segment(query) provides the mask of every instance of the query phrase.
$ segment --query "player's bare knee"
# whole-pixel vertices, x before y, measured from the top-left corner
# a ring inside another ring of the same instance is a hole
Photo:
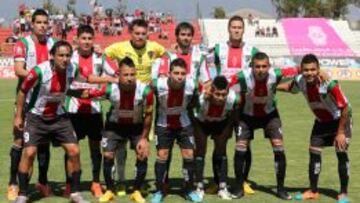
[[[279,146],[283,146],[283,140],[281,139],[271,139],[271,143],[273,147]]]
[[[167,160],[168,160],[169,154],[169,150],[167,149],[160,149],[159,151],[158,149],[157,155],[159,160],[164,160],[162,161]]]
[[[188,159],[192,159],[194,156],[194,150],[192,149],[181,149],[181,153],[183,158]]]
[[[313,146],[310,146],[309,148],[309,152],[315,154],[319,154],[320,155],[322,151],[322,148]]]
[[[105,159],[114,159],[115,155],[115,153],[113,152],[104,152],[103,154],[105,155],[103,155]]]
[[[23,144],[23,139],[15,139],[13,145],[14,146],[16,146],[18,148],[22,148]]]
[[[35,157],[37,152],[37,148],[32,146],[28,146],[30,147],[26,147],[23,153],[23,155],[26,159],[30,160],[34,160]]]
[[[65,148],[66,152],[69,157],[78,157],[80,153],[80,149],[78,145],[74,144],[72,144],[65,146]]]
[[[235,146],[235,150],[238,151],[246,152],[248,147],[248,141],[246,140],[240,140],[238,141],[237,141]]]

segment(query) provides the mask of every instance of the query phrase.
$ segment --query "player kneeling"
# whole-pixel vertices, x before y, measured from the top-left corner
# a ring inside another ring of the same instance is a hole
[[[228,190],[227,185],[227,179],[228,165],[226,151],[227,140],[231,137],[235,116],[233,116],[239,105],[239,97],[233,90],[229,90],[227,79],[223,76],[217,76],[212,83],[210,92],[207,95],[205,92],[200,95],[199,100],[199,106],[195,114],[194,129],[196,147],[195,154],[196,172],[197,192],[203,198],[204,193],[203,177],[207,144],[207,136],[211,135],[214,141],[213,162],[215,163],[214,168],[216,179],[219,189],[218,194],[220,198],[228,200],[231,199],[231,194]]]
[[[167,165],[169,154],[169,150],[171,150],[175,140],[176,140],[181,149],[181,154],[183,158],[183,171],[185,182],[185,186],[186,198],[194,202],[201,202],[201,199],[193,188],[194,162],[194,145],[193,130],[190,119],[188,115],[188,109],[190,105],[194,100],[197,92],[197,84],[191,79],[186,79],[186,62],[182,59],[176,59],[171,62],[169,77],[164,77],[153,80],[153,87],[157,102],[156,135],[157,159],[155,164],[156,186],[156,190],[151,200],[152,203],[161,203],[164,197],[164,183],[167,172]]]
[[[301,91],[304,95],[308,103],[316,118],[313,127],[311,135],[309,151],[310,155],[309,170],[310,189],[296,196],[297,200],[319,199],[320,197],[318,190],[318,180],[321,169],[321,152],[323,147],[330,146],[335,146],[338,162],[338,170],[341,187],[338,197],[338,203],[345,203],[349,202],[347,192],[349,177],[349,160],[347,151],[351,135],[352,122],[351,115],[351,108],[349,103],[340,88],[336,80],[324,81],[319,76],[320,71],[319,62],[315,55],[310,54],[303,57],[301,64],[301,74],[295,77],[293,82],[279,86],[278,90],[290,91],[295,93]]]

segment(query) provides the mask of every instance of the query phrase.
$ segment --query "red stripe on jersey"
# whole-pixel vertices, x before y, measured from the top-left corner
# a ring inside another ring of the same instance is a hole
[[[229,68],[239,68],[239,70],[242,66],[243,48],[239,48],[229,47],[228,53],[228,57],[227,66]]]
[[[308,85],[307,83],[307,95],[309,103],[318,102],[320,103],[321,101],[319,91],[319,86],[317,85]],[[329,121],[333,120],[333,118],[332,114],[328,111],[324,109],[313,109],[312,107],[312,110],[315,115],[319,120],[324,121]]]
[[[161,57],[161,63],[159,69],[159,73],[157,74],[162,75],[168,75],[169,71],[170,63],[170,58],[169,60],[168,56],[165,55]]]
[[[207,116],[214,118],[218,118],[222,116],[222,113],[224,109],[225,105],[226,104],[222,105],[214,105],[210,103],[209,106],[207,114]]]
[[[169,88],[168,99],[167,104],[168,108],[177,107],[181,107],[183,103],[184,93],[184,88],[177,90],[176,90]],[[178,114],[180,115],[167,115],[167,117],[168,127],[172,129],[177,129],[181,128],[180,116],[182,115]]]
[[[93,74],[93,59],[92,55],[91,55],[87,57],[79,56],[79,72],[82,77],[87,78],[88,78],[89,75]],[[91,105],[91,99],[78,99],[78,113],[91,113],[92,106]]]
[[[186,65],[187,74],[191,73],[192,58],[192,54],[177,54],[177,57],[183,59],[186,63],[187,67]]]
[[[26,54],[26,47],[24,43],[20,40],[18,40],[18,41],[14,47],[14,59],[21,58],[25,58]]]
[[[54,71],[53,72],[53,76],[51,80],[50,93],[51,95],[62,94],[65,92],[66,86],[66,72],[61,73]],[[62,103],[60,102],[47,102],[44,108],[45,108],[43,114],[46,117],[50,117],[55,116],[59,105]]]
[[[135,94],[135,90],[133,91],[120,91],[120,102],[119,109],[122,110],[133,110],[134,108],[134,102]],[[132,117],[128,118],[125,118],[123,117],[118,119],[118,122],[122,124],[131,124],[133,123],[133,119]]]
[[[331,93],[335,100],[336,104],[337,107],[341,109],[346,107],[347,105],[347,101],[338,84],[336,85],[335,85],[331,91]]]
[[[35,44],[36,54],[36,58],[37,64],[39,64],[43,62],[48,60],[48,55],[49,51],[46,43],[42,43],[36,42]]]
[[[256,81],[255,79],[254,96],[259,97],[266,97],[268,94],[267,83],[266,79],[265,81]],[[254,109],[254,116],[257,117],[261,117],[266,116],[265,107],[266,104],[260,103],[262,104],[257,104],[255,103],[253,107]]]
[[[21,91],[26,94],[30,89],[34,86],[38,79],[38,76],[35,70],[36,69],[31,69],[30,71],[23,82],[21,86]]]

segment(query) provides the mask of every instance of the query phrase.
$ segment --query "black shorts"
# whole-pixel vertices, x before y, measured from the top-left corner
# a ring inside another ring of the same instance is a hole
[[[102,114],[84,114],[78,113],[80,114],[69,114],[73,127],[77,135],[78,140],[85,139],[86,135],[92,140],[100,141],[102,137],[101,130],[102,132],[103,126],[103,121]]]
[[[316,120],[315,119],[311,134],[310,143],[311,146],[317,147],[334,146],[334,142],[337,132],[340,119],[328,122],[324,122],[322,123]],[[346,121],[345,130],[345,134],[347,141],[348,145],[352,134],[352,119],[350,118]]]
[[[156,146],[157,149],[171,149],[173,146],[175,140],[176,140],[181,149],[194,149],[195,147],[194,143],[193,130],[192,126],[188,126],[183,128],[177,129],[169,129],[165,127],[156,126],[155,132],[156,134],[155,138]]]
[[[203,122],[196,119],[195,124],[201,129],[204,134],[208,136],[211,135],[211,138],[213,138],[216,136],[220,136],[223,132],[228,123],[228,121],[230,120],[226,119],[222,121],[210,122]],[[230,134],[229,137],[231,136],[231,133],[228,134]],[[197,136],[196,134],[195,136]]]
[[[26,115],[24,131],[23,137],[24,141],[24,146],[37,146],[41,144],[47,144],[51,142],[59,144],[74,143],[78,143],[77,137],[72,125],[70,119],[66,114],[52,118],[44,118],[40,116],[31,113],[27,113]]]
[[[239,118],[239,122],[237,126],[235,126],[236,140],[252,140],[254,137],[254,130],[261,128],[264,130],[264,136],[265,138],[274,139],[282,139],[283,135],[282,134],[282,126],[280,118],[277,109],[264,117],[258,117],[250,116],[242,114]]]
[[[134,150],[141,137],[141,134],[143,130],[143,124],[124,125],[120,125],[116,123],[110,122],[105,122],[105,127],[102,133],[102,137],[101,144],[104,151],[111,152],[115,152],[117,147],[120,142],[125,142],[129,139],[131,143],[131,148]]]

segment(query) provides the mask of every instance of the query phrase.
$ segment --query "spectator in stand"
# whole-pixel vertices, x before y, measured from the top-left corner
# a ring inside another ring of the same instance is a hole
[[[252,14],[250,13],[249,12],[248,19],[248,24],[252,26],[253,24],[254,26],[254,18]]]
[[[272,35],[271,30],[269,26],[267,26],[266,29],[266,33],[265,37],[271,37]]]
[[[276,27],[277,26],[273,26],[272,31],[272,37],[278,37],[278,31]]]

